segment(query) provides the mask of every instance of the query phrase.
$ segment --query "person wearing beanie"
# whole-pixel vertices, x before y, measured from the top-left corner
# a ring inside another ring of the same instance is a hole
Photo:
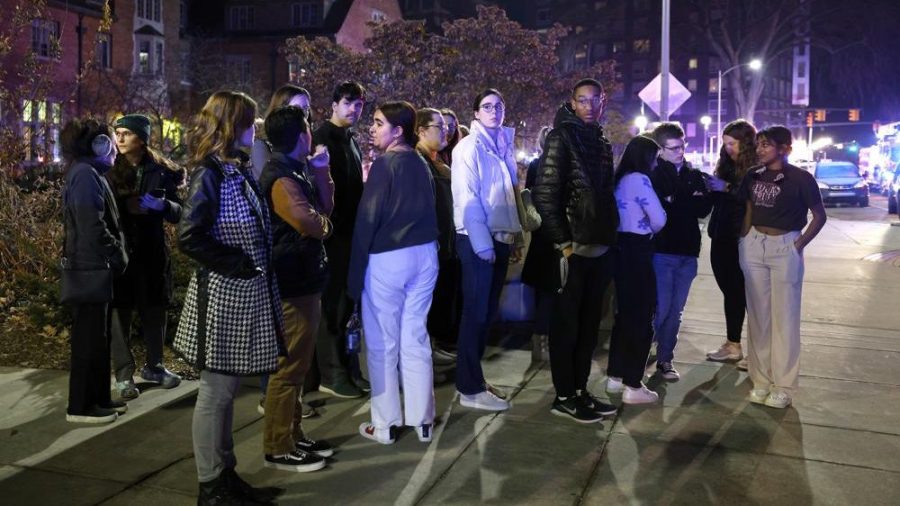
[[[174,388],[182,378],[163,367],[163,344],[166,336],[167,310],[173,299],[173,277],[169,251],[163,222],[177,224],[182,216],[182,203],[177,191],[186,178],[184,170],[176,166],[149,145],[151,134],[151,121],[146,115],[130,114],[118,119],[114,124],[116,145],[118,150],[114,165],[108,176],[122,214],[123,230],[132,260],[124,274],[116,280],[112,305],[111,352],[115,375],[115,389],[122,400],[135,399],[140,394],[134,379],[136,364],[129,345],[135,311],[140,318],[147,360],[140,372],[140,377],[145,381],[158,384],[165,388]]]

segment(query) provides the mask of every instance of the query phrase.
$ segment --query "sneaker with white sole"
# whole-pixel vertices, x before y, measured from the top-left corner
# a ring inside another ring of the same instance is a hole
[[[602,421],[603,416],[595,411],[589,408],[587,404],[582,401],[580,397],[573,396],[563,399],[557,397],[554,399],[551,410],[552,414],[569,418],[577,423],[588,424]]]
[[[279,455],[272,455],[266,454],[264,458],[264,466],[281,470],[297,472],[310,472],[319,470],[325,467],[326,463],[325,459],[319,456],[301,451],[295,451],[287,454]]]
[[[489,411],[503,411],[509,409],[510,405],[508,401],[502,399],[488,389],[484,391],[476,394],[470,395],[460,393],[460,404],[465,407]]]
[[[613,415],[617,412],[617,408],[610,404],[604,402],[586,390],[575,391],[580,401],[590,409],[599,414],[605,416],[609,416]]]
[[[98,406],[94,406],[85,413],[79,414],[71,414],[67,412],[66,417],[66,421],[72,423],[104,424],[107,423],[115,422],[119,414],[114,410],[110,408],[103,408]]]
[[[660,396],[655,392],[648,389],[645,385],[641,384],[641,388],[635,388],[627,386],[625,388],[622,399],[624,404],[645,404],[656,403]]]
[[[791,405],[792,401],[791,396],[787,392],[781,391],[773,391],[765,398],[764,404],[769,407],[780,409],[784,409]]]
[[[623,392],[625,387],[623,381],[622,377],[617,377],[609,376],[607,381],[606,392],[609,394],[619,394]]]
[[[750,391],[749,399],[751,403],[760,404],[765,404],[767,398],[770,392],[768,388],[755,388]]]
[[[433,427],[432,424],[425,424],[415,427],[415,429],[419,442],[431,442],[433,437],[432,432]]]
[[[727,341],[716,350],[709,351],[706,356],[708,360],[719,362],[730,361],[737,361],[743,358],[741,343],[737,342],[738,343]]]
[[[115,381],[114,387],[120,399],[125,400],[133,400],[139,396],[140,392],[132,378],[124,381]]]
[[[169,389],[177,387],[181,381],[181,377],[178,375],[168,370],[161,364],[157,364],[155,365],[145,365],[141,372],[141,378],[149,382],[159,383],[163,387],[161,388]]]
[[[295,443],[296,449],[304,452],[309,453],[325,458],[333,456],[334,452],[333,446],[325,440],[312,440],[306,437],[295,438]]]
[[[363,422],[359,427],[359,434],[366,438],[384,445],[390,445],[394,443],[395,439],[392,434],[390,429],[377,429],[374,425],[369,422]]]
[[[674,367],[671,362],[657,362],[657,373],[661,375],[664,379],[672,381],[676,381],[680,379],[680,374]]]
[[[738,361],[736,365],[737,369],[743,371],[747,371],[748,369],[748,364],[747,359],[745,356],[744,358]]]

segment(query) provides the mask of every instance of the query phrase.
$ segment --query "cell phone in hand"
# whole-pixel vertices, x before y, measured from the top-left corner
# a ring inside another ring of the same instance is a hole
[[[167,191],[163,188],[159,188],[152,190],[148,193],[153,197],[162,199],[165,198],[166,192]]]

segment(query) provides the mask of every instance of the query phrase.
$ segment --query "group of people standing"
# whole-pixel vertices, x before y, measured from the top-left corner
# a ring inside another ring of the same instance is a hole
[[[149,147],[149,119],[129,114],[110,126],[95,120],[70,122],[62,133],[64,151],[71,162],[64,196],[67,237],[64,254],[71,261],[108,265],[117,275],[115,302],[75,305],[68,417],[79,422],[110,422],[127,407],[109,395],[109,343],[105,326],[110,304],[119,399],[136,398],[135,366],[127,347],[133,311],[141,316],[149,357],[141,376],[171,388],[181,379],[161,365],[166,309],[171,294],[171,268],[161,223],[177,223],[178,247],[197,264],[190,280],[173,348],[201,373],[192,433],[202,504],[271,501],[273,491],[251,487],[234,472],[233,407],[241,376],[264,375],[264,465],[297,473],[321,469],[335,448],[303,433],[301,396],[310,369],[318,369],[321,392],[352,398],[371,392],[371,419],[358,427],[361,436],[382,444],[393,444],[402,426],[412,427],[421,442],[430,442],[436,417],[433,384],[434,342],[456,349],[456,386],[461,406],[499,412],[511,407],[506,393],[486,381],[481,363],[510,262],[524,260],[523,281],[534,286],[542,303],[555,396],[549,411],[580,423],[593,423],[618,410],[587,390],[605,294],[614,280],[617,306],[609,357],[607,391],[627,404],[655,403],[659,396],[643,383],[652,343],[657,342],[656,372],[668,381],[680,378],[673,364],[680,322],[700,256],[700,220],[711,212],[712,266],[725,300],[727,340],[709,359],[736,361],[744,358],[740,340],[745,309],[749,313],[751,400],[778,408],[789,405],[799,368],[799,309],[804,249],[825,223],[820,198],[812,176],[786,163],[792,137],[782,126],[757,132],[744,120],[728,124],[716,173],[708,177],[685,162],[684,131],[669,122],[629,141],[617,166],[600,122],[607,96],[598,80],[582,79],[559,109],[526,180],[540,221],[524,257],[524,218],[512,129],[504,126],[506,104],[500,91],[488,88],[474,97],[470,133],[462,137],[455,113],[396,101],[378,104],[369,133],[377,155],[364,183],[362,153],[353,129],[365,106],[365,88],[352,80],[337,85],[332,96],[332,116],[312,131],[309,92],[289,84],[276,91],[261,122],[255,101],[241,92],[215,92],[194,119],[188,134],[190,175],[186,199],[177,197],[185,175]],[[356,314],[362,319],[368,380],[343,333]],[[808,209],[815,216],[804,232]]]

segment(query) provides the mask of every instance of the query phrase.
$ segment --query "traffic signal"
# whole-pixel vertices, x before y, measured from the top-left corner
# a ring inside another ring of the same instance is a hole
[[[806,126],[811,128],[813,125],[814,120],[814,116],[812,112],[808,112],[807,114],[806,121]]]
[[[814,118],[816,122],[825,122],[826,120],[826,110],[824,109],[818,109],[816,110],[815,111],[815,118]]]
[[[850,109],[848,114],[848,118],[850,122],[856,122],[860,120],[860,109]]]

